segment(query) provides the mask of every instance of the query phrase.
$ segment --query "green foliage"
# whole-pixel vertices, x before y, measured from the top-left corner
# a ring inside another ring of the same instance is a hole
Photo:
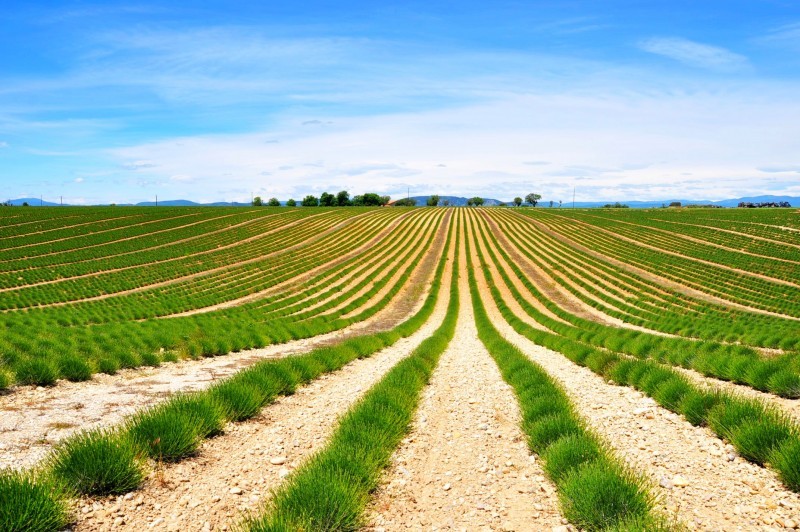
[[[53,454],[48,461],[48,467],[53,475],[78,493],[86,495],[101,495],[125,493],[139,487],[145,478],[145,464],[141,450],[136,447],[128,435],[117,431],[97,430],[78,434],[69,438],[57,446]]]
[[[361,515],[378,480],[380,471],[388,465],[392,453],[408,429],[418,402],[421,389],[427,383],[440,355],[446,348],[455,331],[458,309],[457,275],[453,275],[449,305],[443,324],[406,358],[393,367],[385,377],[368,391],[362,399],[343,416],[327,447],[298,470],[276,493],[261,515],[248,518],[244,525],[246,529],[254,531],[287,530],[356,530],[361,524]]]
[[[280,202],[277,198],[273,197],[268,200],[267,205],[270,207],[279,207],[281,206]]]
[[[301,205],[304,207],[315,207],[319,206],[319,199],[315,196],[311,195],[307,195],[302,201]]]
[[[338,192],[336,196],[336,201],[337,205],[341,207],[353,205],[351,204],[349,192],[345,190],[341,190],[343,191]]]
[[[416,201],[415,199],[407,198],[401,198],[403,199],[396,200],[393,204],[394,206],[399,207],[412,207],[416,206]]]
[[[539,194],[534,193],[530,193],[525,196],[525,201],[530,205],[535,208],[537,204],[540,199],[541,199],[541,195]]]
[[[241,421],[251,418],[259,412],[264,403],[265,399],[263,391],[254,386],[242,381],[240,378],[236,380],[229,380],[212,388],[211,393],[213,400],[219,404],[227,418],[233,421]]]
[[[206,427],[208,422],[202,418],[199,412],[172,407],[168,402],[164,404],[136,414],[131,418],[128,424],[128,432],[139,447],[150,457],[159,461],[174,462],[194,454],[202,441],[201,431]]]
[[[286,201],[286,206],[289,207],[294,207],[296,206],[296,202],[295,200],[291,198]]]
[[[90,380],[93,372],[91,367],[86,360],[76,355],[64,355],[59,358],[58,363],[60,376],[70,381],[77,382]]]
[[[440,198],[439,195],[430,195],[426,201],[426,205],[428,206],[432,206],[433,207],[438,206]]]
[[[647,520],[653,503],[652,497],[643,486],[643,481],[616,465],[606,462],[595,461],[584,464],[566,476],[559,484],[559,496],[564,516],[577,527],[587,530],[603,530],[633,519]]]
[[[319,206],[325,207],[329,207],[338,206],[338,202],[336,196],[327,192],[323,192],[319,199]]]
[[[16,379],[19,384],[26,384],[44,386],[54,385],[58,377],[58,373],[52,364],[40,358],[30,358],[19,363],[15,368],[15,373]]]
[[[259,207],[263,206],[263,202],[261,197],[259,196],[255,196],[252,200],[251,204],[255,207]]]
[[[71,522],[70,509],[66,493],[62,486],[52,478],[27,472],[20,472],[9,470],[0,470],[0,530],[7,532],[49,532],[63,529]]]

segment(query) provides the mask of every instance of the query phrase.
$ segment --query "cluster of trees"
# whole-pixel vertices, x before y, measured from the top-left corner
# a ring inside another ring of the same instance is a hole
[[[530,193],[525,196],[525,202],[531,206],[535,208],[541,198],[541,194]],[[522,197],[515,197],[513,201],[513,206],[519,207],[522,205],[523,201]],[[551,204],[552,207],[552,201]]]
[[[343,190],[334,195],[327,192],[322,193],[319,197],[308,195],[299,202],[303,207],[313,207],[317,206],[330,207],[355,206],[383,206],[389,204],[392,199],[388,196],[382,196],[375,193],[368,193],[351,197],[348,192]],[[275,207],[280,206],[280,201],[276,198],[271,198],[265,203],[261,197],[257,196],[252,201],[252,206],[268,206]],[[450,206],[451,202],[446,199],[442,200],[439,195],[431,195],[426,202],[426,206]],[[533,207],[539,203],[542,195],[534,193],[530,193],[525,196],[524,202]],[[416,206],[416,199],[403,198],[394,202],[393,206]],[[486,203],[483,197],[474,197],[467,200],[467,206],[481,206]],[[518,207],[522,205],[523,201],[522,197],[515,197],[512,204]],[[299,204],[294,199],[290,199],[286,202],[286,206],[293,207]],[[554,202],[550,200],[550,207],[554,206]],[[563,203],[559,201],[559,207]]]
[[[387,204],[391,201],[389,196],[383,196],[373,193],[368,193],[361,195],[357,195],[350,198],[349,192],[343,190],[334,195],[327,192],[322,193],[319,197],[312,195],[307,195],[300,203],[301,206],[308,207],[314,207],[318,206],[329,207],[360,206],[382,206]],[[270,198],[265,204],[261,197],[256,196],[252,202],[252,206],[261,206],[265,205],[273,207],[280,206],[280,201],[276,198]],[[286,201],[286,206],[293,207],[298,205],[297,200],[290,199]]]
[[[628,204],[623,204],[619,202],[617,202],[613,204],[606,204],[602,207],[604,208],[629,208]]]
[[[265,204],[260,196],[256,196],[252,201],[252,206],[262,206],[266,205],[271,207],[275,207],[280,206],[280,201],[276,198],[270,198]]]

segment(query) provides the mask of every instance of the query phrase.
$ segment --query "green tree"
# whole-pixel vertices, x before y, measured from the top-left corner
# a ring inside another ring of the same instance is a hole
[[[450,205],[450,200],[445,199],[442,203],[444,205],[442,206],[449,207]]]
[[[553,199],[552,201],[551,199],[549,202],[549,207],[552,208],[554,203]]]
[[[536,205],[541,198],[541,195],[534,193],[530,193],[525,196],[525,201],[533,207],[536,207]]]
[[[319,198],[319,206],[328,207],[337,206],[338,204],[337,200],[335,196],[324,191]]]
[[[484,203],[484,199],[480,197],[474,197],[469,200],[468,201],[468,205],[473,206],[482,206]]]
[[[416,206],[416,200],[409,198],[403,198],[394,202],[394,206],[406,206],[411,207]]]
[[[287,200],[286,205],[288,207],[294,207],[296,206],[296,202],[295,200],[290,198],[291,199]]]
[[[387,195],[382,195],[384,196],[380,196],[381,204],[381,206],[384,206],[389,204],[391,200],[391,197]]]
[[[30,206],[28,202],[23,202],[22,205],[24,207],[28,207]]]
[[[338,192],[336,196],[337,200],[337,205],[342,207],[351,205],[350,196],[348,191],[344,190]]]
[[[263,206],[263,202],[261,197],[259,196],[257,196],[252,199],[252,206],[254,206],[258,207]]]
[[[523,201],[521,197],[516,197],[513,199],[513,203],[516,207],[520,207]]]
[[[365,206],[380,206],[384,204],[382,197],[375,193],[365,193],[362,197],[362,204]]]
[[[474,205],[474,198],[469,198],[467,201],[467,206],[471,207],[472,206]]]
[[[319,206],[319,201],[317,197],[312,195],[307,195],[302,201],[301,205],[304,207],[314,207]]]
[[[269,199],[267,205],[271,207],[279,207],[280,205],[280,201],[276,198],[274,197]]]
[[[432,207],[438,206],[439,202],[439,195],[431,195],[427,200],[426,204],[428,205],[426,206],[434,206]]]

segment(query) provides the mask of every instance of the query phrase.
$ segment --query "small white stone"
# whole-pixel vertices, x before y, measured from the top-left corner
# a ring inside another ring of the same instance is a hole
[[[286,463],[287,459],[286,457],[275,457],[270,459],[270,463],[273,465],[282,465]]]
[[[443,488],[444,491],[449,491],[451,489],[451,485],[452,484],[448,483],[444,485]]]
[[[684,477],[680,475],[676,475],[673,479],[672,481],[674,485],[680,487],[684,487],[689,485],[689,481]]]
[[[237,495],[241,495],[243,492],[241,488],[237,487],[233,487],[228,491],[232,494]]]

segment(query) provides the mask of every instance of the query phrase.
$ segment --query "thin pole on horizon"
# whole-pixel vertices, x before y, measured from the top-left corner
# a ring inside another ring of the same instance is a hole
[[[572,207],[574,210],[575,206],[575,187],[573,187],[573,198]]]
[[[60,205],[63,206],[63,196],[60,196]]]
[[[40,207],[43,206],[43,197],[44,196],[40,195]]]
[[[158,204],[158,197],[156,193],[155,200],[155,205],[157,208]]]

